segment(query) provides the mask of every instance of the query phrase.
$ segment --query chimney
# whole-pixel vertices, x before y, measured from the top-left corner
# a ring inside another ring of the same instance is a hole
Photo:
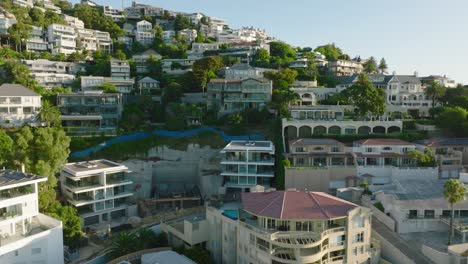
[[[25,166],[23,162],[21,165],[21,172],[24,173],[25,173]]]

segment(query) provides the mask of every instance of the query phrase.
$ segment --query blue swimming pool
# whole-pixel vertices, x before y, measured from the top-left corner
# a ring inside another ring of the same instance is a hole
[[[222,214],[231,219],[236,220],[238,219],[238,211],[236,210],[224,210]]]

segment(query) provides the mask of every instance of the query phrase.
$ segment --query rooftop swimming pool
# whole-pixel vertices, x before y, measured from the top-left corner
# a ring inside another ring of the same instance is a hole
[[[222,214],[231,219],[236,220],[238,219],[238,211],[236,210],[224,210]]]

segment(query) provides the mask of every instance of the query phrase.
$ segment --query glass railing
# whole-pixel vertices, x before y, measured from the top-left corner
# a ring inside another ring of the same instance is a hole
[[[33,189],[33,187],[28,185],[29,186],[22,186],[5,190],[1,190],[0,193],[0,200],[8,199],[17,197],[30,194],[34,192]]]

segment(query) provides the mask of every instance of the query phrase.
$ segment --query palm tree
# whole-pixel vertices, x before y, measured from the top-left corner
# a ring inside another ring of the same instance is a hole
[[[436,82],[433,82],[426,88],[425,92],[426,96],[432,100],[432,104],[431,108],[434,109],[435,107],[436,101],[440,99],[444,94],[445,93],[444,89],[440,84]]]
[[[449,240],[448,244],[450,245],[452,244],[453,228],[454,208],[455,204],[465,200],[465,193],[466,191],[464,185],[459,181],[455,179],[449,179],[444,185],[444,190],[443,194],[445,198],[450,205],[451,210],[450,225]]]
[[[137,240],[135,234],[131,233],[123,232],[113,237],[112,243],[110,247],[107,252],[107,255],[112,259],[114,259],[127,254],[132,253],[138,250],[138,243],[136,243]]]
[[[60,111],[55,107],[47,100],[44,100],[40,111],[38,117],[39,120],[44,123],[49,127],[51,126],[55,126],[60,124]]]

